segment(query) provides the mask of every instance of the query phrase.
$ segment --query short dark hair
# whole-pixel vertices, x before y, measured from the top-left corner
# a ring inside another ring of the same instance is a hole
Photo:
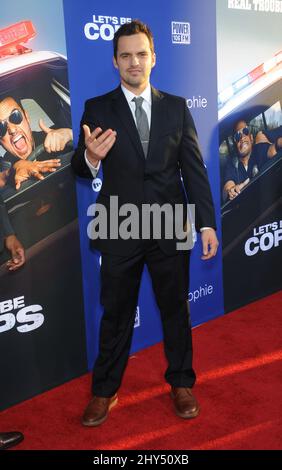
[[[2,95],[4,96],[0,96],[0,103],[6,99],[12,99],[25,114],[25,109],[24,109],[20,99],[17,95],[17,97],[15,97],[11,95]]]
[[[236,122],[235,120],[232,128],[233,129],[233,133],[235,132],[237,127],[240,122],[244,122],[248,128],[249,126],[249,124],[247,120],[242,118],[242,119],[240,118],[239,120],[237,117]]]
[[[149,27],[144,23],[137,19],[133,20],[131,21],[133,22],[128,23],[124,23],[116,32],[114,36],[113,42],[114,54],[116,60],[117,56],[118,41],[121,36],[129,36],[141,33],[144,33],[147,37],[149,41],[151,52],[154,53],[154,42],[152,33]]]

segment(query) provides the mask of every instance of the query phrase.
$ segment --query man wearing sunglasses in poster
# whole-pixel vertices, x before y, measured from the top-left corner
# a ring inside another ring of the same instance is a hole
[[[224,199],[233,199],[239,195],[242,190],[250,181],[264,166],[268,164],[270,160],[279,155],[282,148],[282,126],[273,132],[268,135],[262,131],[258,132],[255,139],[246,121],[240,120],[235,123],[234,129],[233,140],[237,155],[237,159],[229,159],[225,170],[223,188]]]
[[[41,118],[38,122],[42,132],[32,132],[30,125],[29,115],[17,101],[9,96],[0,101],[0,143],[6,151],[2,161],[2,171],[0,170],[0,187],[5,185],[8,178],[13,180],[17,191],[23,182],[32,177],[39,180],[45,179],[43,174],[53,172],[61,165],[60,159],[47,159],[39,161],[30,161],[29,158],[33,151],[41,144],[43,144],[46,152],[49,153],[63,151],[68,142],[72,141],[73,136],[71,128],[52,129],[46,126]]]
[[[9,251],[11,255],[11,259],[6,264],[8,270],[12,272],[18,270],[25,262],[25,254],[24,249],[22,245],[15,235],[9,220],[6,208],[2,199],[0,195],[0,253],[5,248]],[[3,450],[13,446],[19,443],[23,440],[23,434],[19,432],[15,431],[16,432],[0,432],[0,450]]]

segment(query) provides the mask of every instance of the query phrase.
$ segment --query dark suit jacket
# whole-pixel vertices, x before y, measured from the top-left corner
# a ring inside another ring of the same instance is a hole
[[[0,252],[3,251],[4,247],[4,238],[8,236],[9,235],[14,233],[11,225],[9,219],[5,205],[3,200],[1,196],[0,197]]]
[[[109,128],[117,131],[117,138],[115,144],[102,162],[103,170],[103,183],[97,202],[109,207],[109,196],[114,195],[119,196],[119,205],[126,203],[133,203],[140,207],[142,203],[175,204],[186,204],[186,200],[181,179],[182,176],[189,203],[196,205],[196,229],[206,226],[215,227],[215,219],[212,198],[206,170],[199,148],[197,136],[193,120],[187,107],[185,99],[162,92],[152,88],[152,102],[150,140],[147,158],[145,158],[136,126],[132,114],[122,90],[119,87],[109,93],[86,101],[84,113],[81,122],[81,129],[78,146],[72,158],[72,166],[75,173],[82,177],[92,178],[91,173],[85,162],[84,155],[85,150],[83,124],[87,124],[92,131],[98,126],[105,130]],[[117,254],[127,254],[137,247],[139,240],[103,240],[99,239],[94,242],[94,246],[101,251]],[[159,246],[168,254],[174,254],[176,247],[175,240],[160,239]]]

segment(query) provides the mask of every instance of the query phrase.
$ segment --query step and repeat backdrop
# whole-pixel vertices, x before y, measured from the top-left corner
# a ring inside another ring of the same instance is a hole
[[[1,377],[0,410],[82,374],[92,367],[98,350],[99,323],[103,312],[100,303],[100,254],[90,249],[87,228],[92,219],[87,214],[88,207],[95,202],[103,183],[102,169],[94,180],[74,178],[70,168],[70,160],[78,138],[80,121],[86,99],[108,92],[119,84],[119,76],[112,62],[114,32],[124,23],[138,18],[149,25],[154,35],[157,62],[152,72],[151,82],[156,88],[185,98],[194,119],[215,202],[220,249],[216,258],[208,262],[202,262],[200,237],[196,235],[191,260],[191,279],[188,296],[193,327],[281,288],[280,272],[282,231],[281,150],[282,145],[281,84],[282,70],[281,1],[176,0],[173,4],[146,0],[140,6],[128,1],[55,0],[49,5],[30,0],[15,0],[13,10],[4,6],[1,11],[0,30],[0,198],[17,238],[26,249],[26,264],[17,271],[9,272],[5,266],[11,255],[7,248],[0,253],[0,347]],[[132,352],[163,340],[159,312],[153,295],[150,277],[145,268],[136,313]],[[51,145],[58,133],[63,143],[60,150]],[[4,221],[0,220],[0,235]]]
[[[86,99],[96,95],[100,95],[116,87],[119,83],[119,75],[112,63],[113,49],[112,41],[115,30],[123,23],[138,18],[149,24],[154,36],[157,61],[152,71],[151,80],[152,85],[161,90],[184,97],[195,121],[205,162],[207,166],[217,210],[217,223],[220,228],[219,170],[218,159],[217,116],[216,48],[216,32],[215,1],[201,1],[191,7],[187,1],[177,1],[172,5],[146,0],[142,7],[124,0],[117,5],[115,1],[108,1],[93,9],[93,1],[65,2],[65,21],[74,135],[77,140],[80,121]],[[99,300],[99,253],[93,253],[90,258],[88,246],[87,227],[90,219],[87,215],[87,208],[96,198],[102,183],[103,175],[101,171],[95,181],[78,181],[78,197],[82,228],[81,233],[82,253],[84,273],[86,321],[89,325],[87,339],[90,364],[92,364],[98,342],[97,331],[102,312]],[[191,280],[189,297],[193,324],[198,324],[223,313],[222,286],[222,268],[220,256],[208,263],[201,261],[201,245],[197,239],[191,262]],[[137,308],[133,350],[147,346],[162,338],[162,334],[158,310],[152,292],[151,281],[145,269]]]

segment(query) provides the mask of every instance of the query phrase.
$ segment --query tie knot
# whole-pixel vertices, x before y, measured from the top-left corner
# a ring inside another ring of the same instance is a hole
[[[142,102],[143,104],[144,98],[142,97],[136,97],[131,100],[134,101],[136,106],[136,110],[137,109],[142,107]]]

